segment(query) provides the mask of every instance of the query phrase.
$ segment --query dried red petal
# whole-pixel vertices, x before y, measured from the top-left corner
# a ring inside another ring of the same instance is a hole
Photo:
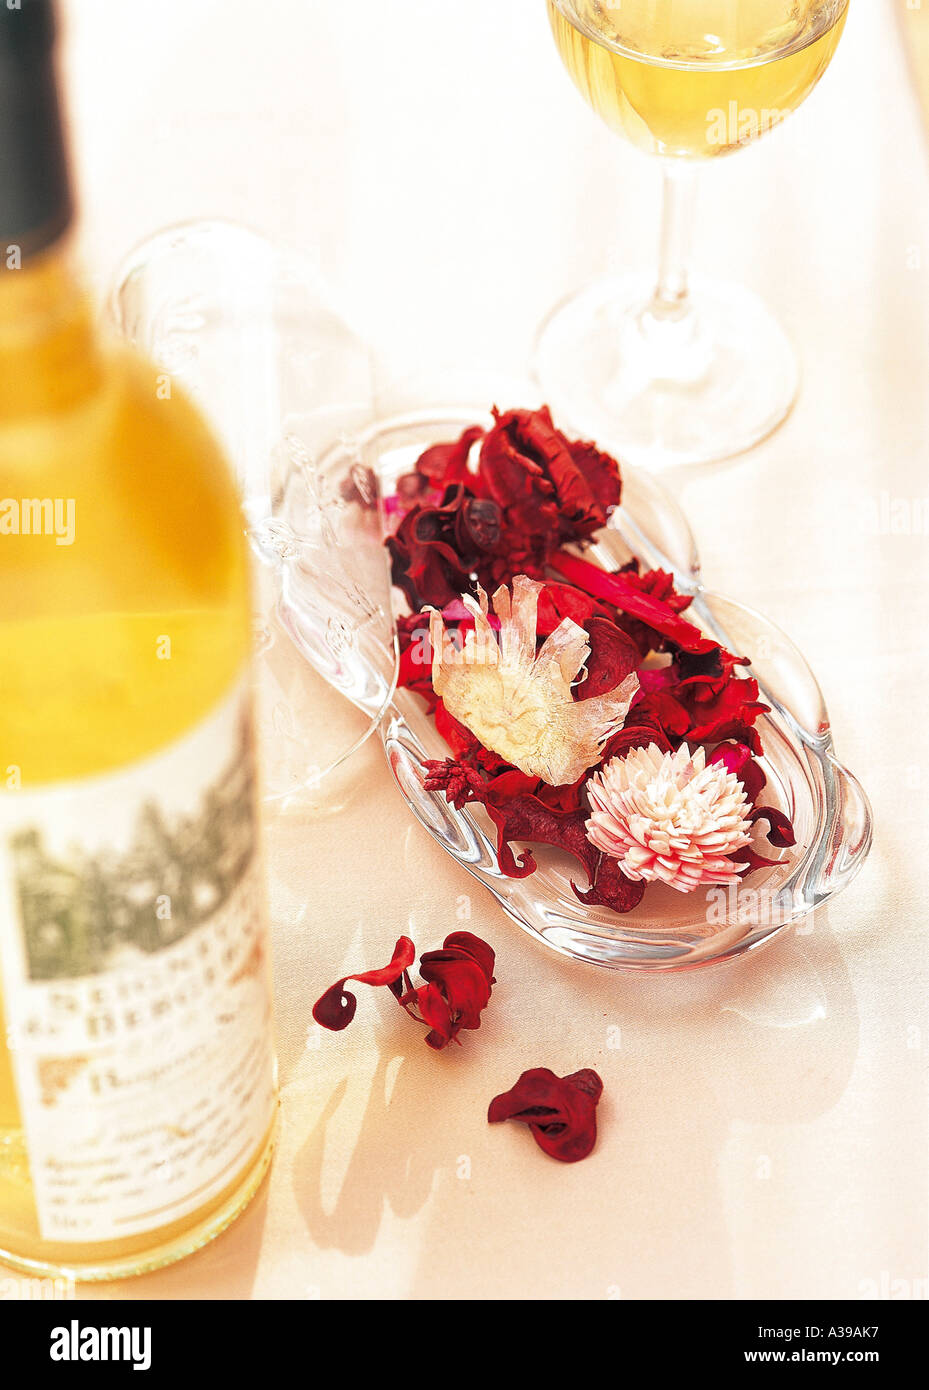
[[[438,489],[443,489],[448,485],[469,481],[468,462],[470,452],[475,442],[483,437],[484,429],[476,426],[465,430],[458,440],[451,443],[441,443],[426,450],[420,457],[416,465],[416,472]]]
[[[770,827],[767,838],[773,846],[780,849],[792,847],[796,842],[796,836],[790,819],[782,812],[772,807],[754,807],[748,816],[748,820],[753,823],[760,820],[767,820]],[[743,875],[743,879],[756,870],[779,866],[783,861],[765,858],[749,845],[740,849],[730,856],[733,862],[742,865],[747,865],[747,872]]]
[[[663,753],[672,751],[675,745],[658,722],[649,720],[637,721],[633,724],[628,717],[625,726],[611,738],[605,748],[601,766],[605,764],[615,757],[623,757],[635,748],[647,747],[650,743],[655,743]]]
[[[435,951],[423,957],[419,971],[427,981],[436,985],[445,999],[451,1014],[461,1020],[459,1027],[470,1029],[479,1026],[479,1014],[490,998],[490,983],[480,965],[462,953]]]
[[[561,812],[554,810],[532,795],[521,795],[496,804],[487,803],[487,811],[497,830],[497,855],[500,868],[510,877],[523,878],[534,872],[537,866],[531,850],[525,849],[517,859],[510,845],[511,841],[549,844],[566,851],[583,864],[592,880],[595,872],[598,853],[587,838],[585,828],[586,816],[584,812]]]
[[[715,698],[697,705],[687,737],[689,742],[715,742],[739,737],[735,731],[745,726],[752,726],[760,715],[769,711],[769,707],[758,701],[758,685],[756,680],[748,678],[732,678]]]
[[[662,570],[641,571],[638,560],[633,560],[620,569],[619,573],[624,582],[640,594],[654,598],[679,615],[689,607],[692,601],[692,596],[680,594],[675,590],[673,576]],[[669,647],[669,639],[643,621],[620,611],[616,614],[616,621],[638,645],[643,657],[654,651],[663,651]]]
[[[749,815],[748,820],[754,823],[759,820],[767,820],[770,828],[767,837],[776,848],[788,848],[796,845],[796,838],[792,823],[786,814],[775,808],[763,806],[754,808]]]
[[[469,488],[460,484],[447,487],[439,504],[428,501],[416,503],[406,513],[393,535],[387,537],[386,544],[391,557],[392,582],[401,589],[414,611],[429,606],[444,609],[473,588],[472,574],[484,555],[482,545],[485,540],[495,540],[499,535],[500,519],[492,504],[478,503]]]
[[[458,1031],[475,1029],[480,1026],[480,1014],[490,1001],[493,982],[494,952],[484,941],[462,931],[447,937],[442,950],[425,953],[420,960],[420,972],[424,980],[438,988],[447,1006],[449,1027],[433,1022],[433,1028],[445,1040],[441,1044],[427,1037],[431,1046],[440,1046],[457,1036]]]
[[[430,1028],[425,1040],[434,1050],[441,1050],[453,1037],[453,1019],[450,1007],[438,985],[434,983],[429,983],[411,991],[400,1000],[402,1004],[412,1016]]]
[[[526,1124],[540,1148],[550,1156],[563,1162],[576,1162],[588,1157],[596,1143],[596,1109],[603,1090],[602,1080],[596,1072],[588,1068],[560,1079],[546,1067],[524,1071],[512,1089],[495,1097],[488,1108],[488,1123],[514,1119]]]
[[[747,659],[735,656],[721,648],[707,653],[690,653],[681,651],[676,654],[673,667],[682,701],[694,705],[707,702],[719,696],[730,681],[735,679],[735,667],[749,665]]]
[[[711,651],[719,645],[703,635],[696,627],[682,618],[672,605],[630,582],[629,575],[615,573],[611,574],[590,563],[564,551],[560,551],[551,557],[549,563],[562,577],[594,597],[609,603],[623,612],[641,621],[688,652],[703,653]]]
[[[639,702],[649,695],[665,692],[670,692],[679,688],[679,683],[675,676],[673,667],[667,666],[660,668],[642,668],[639,672]]]
[[[487,811],[497,830],[497,858],[501,870],[510,877],[526,878],[538,868],[532,851],[526,847],[518,858],[511,847],[510,841],[548,844],[568,853],[581,862],[587,872],[590,886],[583,892],[572,882],[572,888],[579,900],[589,905],[603,905],[618,913],[630,912],[641,900],[646,884],[631,881],[623,873],[617,861],[600,853],[586,835],[587,808],[561,812],[546,805],[535,795],[522,795],[498,804],[486,803]]]
[[[520,796],[539,794],[540,781],[516,768],[508,767],[504,770],[494,773],[485,784],[483,799],[499,805]]]
[[[594,616],[612,620],[609,608],[573,586],[548,580],[539,595],[537,617],[537,633],[540,638],[550,635],[567,616],[589,632],[589,623]]]
[[[657,689],[647,694],[635,703],[627,716],[624,728],[651,727],[659,728],[674,747],[691,736],[691,717],[687,710],[670,690]]]
[[[494,978],[495,953],[488,943],[468,932],[455,932],[446,937],[442,950],[424,953],[420,961],[420,972],[426,984],[400,1001],[406,1007],[412,1005],[418,1009],[421,1019],[431,1030],[426,1039],[428,1045],[438,1051],[456,1038],[460,1031],[480,1028],[480,1015],[490,1000]]]
[[[430,639],[428,614],[416,613],[397,617],[397,631],[400,654],[398,681],[400,687],[412,690],[425,700],[430,711],[434,710],[437,703],[432,681],[432,651]]]
[[[588,777],[586,771],[575,783],[558,786],[552,786],[540,781],[535,789],[530,788],[524,789],[533,793],[546,805],[557,811],[575,812],[583,809],[586,815],[588,811],[585,790]]]
[[[579,901],[588,906],[604,906],[621,915],[630,912],[641,902],[646,886],[645,881],[633,881],[624,875],[617,860],[606,854],[602,854],[593,876],[591,887],[583,892],[572,883],[573,890]]]
[[[766,858],[760,855],[749,846],[741,848],[736,854],[731,856],[732,862],[747,867],[742,879],[743,883],[752,872],[770,867],[779,867],[781,861]]]
[[[629,880],[620,869],[618,862],[600,853],[587,837],[585,825],[590,812],[582,800],[586,777],[569,786],[558,788],[541,787],[535,780],[512,768],[486,780],[471,766],[448,758],[443,762],[428,760],[425,790],[443,792],[449,802],[459,808],[475,801],[484,805],[497,830],[497,857],[500,870],[512,878],[524,878],[535,872],[537,865],[531,850],[526,848],[517,858],[510,841],[549,844],[574,856],[586,869],[590,887],[583,892],[571,884],[579,900],[590,905],[604,905],[621,914],[629,911],[639,903],[646,885]]]
[[[464,725],[454,718],[447,710],[443,701],[438,699],[434,713],[436,729],[451,749],[457,759],[474,754],[481,746],[475,735]]]
[[[593,616],[585,622],[591,651],[586,663],[587,676],[576,689],[576,698],[581,701],[601,695],[616,688],[625,679],[636,670],[640,659],[639,649],[629,636],[619,628],[609,619]]]
[[[496,958],[494,950],[486,941],[471,932],[461,931],[450,934],[445,940],[443,950],[448,951],[455,950],[472,959],[478,964],[486,976],[490,986],[494,983],[493,973]]]
[[[468,932],[455,932],[446,937],[442,950],[424,953],[419,968],[425,983],[414,989],[407,972],[415,957],[415,948],[409,938],[401,936],[396,945],[392,962],[384,968],[345,977],[327,990],[314,1007],[312,1016],[321,1026],[339,1032],[349,1025],[355,1014],[358,1000],[344,989],[347,979],[373,985],[386,985],[407,1013],[430,1029],[425,1041],[436,1051],[456,1039],[462,1029],[477,1029],[480,1025],[480,1016],[490,999],[494,978],[495,953],[488,943]]]
[[[327,990],[313,1007],[313,1018],[322,1026],[332,1031],[341,1031],[351,1023],[357,1009],[357,998],[343,987],[349,980],[374,986],[388,986],[398,999],[403,992],[402,985],[403,977],[415,959],[415,946],[408,937],[401,936],[396,943],[393,956],[388,965],[382,968],[343,977]]]
[[[710,764],[720,763],[742,783],[748,799],[754,804],[766,784],[766,776],[763,770],[753,757],[752,751],[745,743],[725,743],[718,746],[708,760]]]
[[[620,502],[622,486],[619,465],[615,459],[599,450],[592,443],[585,441],[569,441],[568,446],[573,462],[583,475],[602,513],[607,519]]]

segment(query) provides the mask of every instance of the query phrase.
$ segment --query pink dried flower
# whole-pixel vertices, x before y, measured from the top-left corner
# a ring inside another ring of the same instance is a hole
[[[611,760],[586,783],[593,812],[586,825],[587,836],[598,849],[617,859],[625,876],[635,881],[662,881],[681,892],[691,892],[699,886],[735,882],[748,865],[735,863],[728,857],[750,843],[750,805],[742,783],[720,763],[708,763],[702,746],[691,752],[687,744],[668,754],[653,743]]]

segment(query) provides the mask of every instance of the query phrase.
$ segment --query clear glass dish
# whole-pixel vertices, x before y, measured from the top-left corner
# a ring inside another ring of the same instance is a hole
[[[809,666],[790,639],[763,615],[703,587],[694,539],[678,506],[650,475],[625,467],[623,504],[588,556],[611,569],[635,555],[646,567],[671,571],[679,589],[695,596],[688,617],[729,649],[752,658],[752,672],[771,711],[759,722],[767,784],[762,801],[786,812],[794,826],[798,842],[775,867],[754,872],[746,883],[682,895],[661,884],[650,885],[640,905],[626,916],[580,903],[571,886],[588,887],[582,867],[563,852],[534,844],[537,872],[524,879],[509,878],[498,867],[493,828],[481,807],[453,808],[441,794],[425,791],[423,759],[448,757],[449,750],[417,695],[399,689],[379,728],[390,769],[411,811],[441,846],[492,893],[509,916],[531,935],[562,954],[608,968],[665,972],[721,962],[755,949],[832,898],[852,880],[869,851],[872,833],[871,810],[859,782],[836,760],[824,699]],[[467,425],[490,422],[483,411],[455,408],[416,413],[382,422],[330,450],[320,462],[321,473],[333,480],[360,469],[371,469],[385,497],[428,445],[455,438]],[[358,545],[370,543],[371,529],[362,506],[357,507]]]

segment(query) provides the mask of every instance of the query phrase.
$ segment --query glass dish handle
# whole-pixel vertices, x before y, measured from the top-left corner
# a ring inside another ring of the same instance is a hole
[[[856,777],[829,752],[822,761],[827,794],[832,806],[829,837],[823,843],[815,891],[816,899],[831,897],[845,887],[859,870],[871,847],[873,836],[871,809],[866,794]]]

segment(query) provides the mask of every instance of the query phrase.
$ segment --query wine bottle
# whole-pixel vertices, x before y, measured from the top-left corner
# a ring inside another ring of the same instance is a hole
[[[73,208],[54,59],[53,0],[21,0],[14,8],[0,2],[0,612],[0,1258],[22,1269],[93,1279],[133,1274],[180,1257],[223,1230],[254,1193],[269,1162],[276,1113],[265,895],[257,828],[256,775],[249,668],[251,621],[247,547],[234,483],[208,428],[167,374],[100,332],[71,260]]]

